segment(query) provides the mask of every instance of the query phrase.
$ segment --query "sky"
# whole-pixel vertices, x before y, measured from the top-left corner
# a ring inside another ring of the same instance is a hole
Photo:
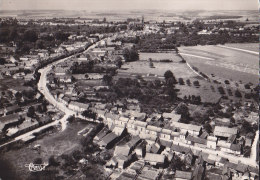
[[[3,10],[47,10],[59,9],[70,10],[85,10],[89,11],[106,10],[118,11],[127,10],[140,10],[145,9],[150,10],[154,9],[155,10],[258,10],[258,0],[0,0],[0,11]]]

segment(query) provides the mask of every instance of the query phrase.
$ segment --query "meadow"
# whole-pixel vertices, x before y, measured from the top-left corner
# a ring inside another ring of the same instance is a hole
[[[245,83],[251,82],[258,85],[258,70],[259,64],[257,55],[247,53],[239,51],[216,46],[195,46],[193,47],[180,47],[179,49],[181,54],[184,58],[188,62],[199,69],[200,71],[209,75],[213,74],[218,77],[222,79],[227,79],[233,81],[241,81]],[[239,44],[233,46],[233,47],[237,46],[237,48],[254,50],[257,47],[251,43],[252,44],[243,44],[240,48]],[[226,46],[231,46],[230,44]]]

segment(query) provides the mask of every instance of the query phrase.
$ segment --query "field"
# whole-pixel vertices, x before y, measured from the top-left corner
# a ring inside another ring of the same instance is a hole
[[[30,144],[17,150],[13,149],[5,153],[5,158],[9,160],[16,169],[18,175],[20,175],[24,180],[29,173],[28,168],[24,165],[31,163],[37,158],[41,158],[44,162],[48,163],[48,160],[51,155],[57,156],[63,154],[68,154],[76,150],[81,148],[80,139],[84,136],[77,136],[77,132],[81,130],[87,126],[91,127],[93,125],[86,122],[73,122],[67,127],[65,131],[57,133],[46,135],[41,139],[37,140]],[[42,146],[39,151],[33,150],[33,147],[38,144]]]
[[[240,43],[238,44],[225,44],[225,46],[238,48],[257,52],[259,51],[259,45],[255,43]]]
[[[177,96],[182,97],[192,95],[196,95],[196,96],[200,95],[203,102],[216,102],[220,97],[218,93],[212,91],[210,87],[212,84],[206,81],[193,72],[185,63],[180,63],[181,59],[173,53],[140,53],[140,60],[135,62],[126,63],[121,67],[123,68],[118,71],[118,75],[114,78],[136,78],[138,75],[143,77],[143,79],[148,80],[154,80],[158,79],[160,80],[164,80],[164,74],[167,70],[171,70],[175,76],[178,81],[179,78],[183,78],[185,85],[177,85],[176,88],[180,89]],[[193,84],[189,87],[186,83],[186,81],[188,78],[192,83],[198,79],[200,83],[200,87],[196,88]],[[150,58],[154,59],[153,60],[154,68],[150,68],[148,59]],[[173,62],[166,63],[157,61],[164,59],[171,59]]]
[[[24,80],[9,78],[3,78],[5,79],[1,79],[0,82],[0,91],[4,91],[13,88],[11,89],[24,90],[28,89],[28,87],[23,86]]]
[[[179,49],[183,57],[192,65],[197,67],[200,71],[209,75],[213,74],[219,78],[231,80],[236,81],[240,81],[240,80],[244,83],[251,82],[258,85],[258,56],[256,55],[243,52],[235,50],[227,49],[222,47],[214,46],[195,46],[193,47],[180,47]],[[247,47],[251,47],[251,50],[256,48],[257,44],[253,45],[254,44],[248,44]],[[244,44],[240,46],[236,44],[236,46],[242,49],[247,46]]]

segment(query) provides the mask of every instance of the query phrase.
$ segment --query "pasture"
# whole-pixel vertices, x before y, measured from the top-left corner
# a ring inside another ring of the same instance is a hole
[[[186,61],[187,60],[192,65],[197,67],[200,71],[209,75],[213,74],[221,79],[227,79],[233,81],[240,81],[240,80],[244,83],[253,82],[251,83],[258,84],[258,68],[259,64],[257,55],[251,54],[230,49],[226,49],[222,47],[214,46],[195,46],[193,47],[179,47],[180,52]],[[239,48],[243,49],[243,46]]]

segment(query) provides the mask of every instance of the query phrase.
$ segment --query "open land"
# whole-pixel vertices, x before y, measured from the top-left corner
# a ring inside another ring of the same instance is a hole
[[[183,47],[179,48],[182,55],[190,64],[199,68],[199,70],[209,75],[213,74],[223,79],[227,79],[235,81],[250,82],[257,84],[258,82],[258,66],[255,65],[258,64],[258,56],[251,54],[230,49],[226,49],[222,47],[212,46],[197,46],[193,47]],[[256,43],[254,48],[258,45]],[[240,48],[243,49],[243,47]]]

